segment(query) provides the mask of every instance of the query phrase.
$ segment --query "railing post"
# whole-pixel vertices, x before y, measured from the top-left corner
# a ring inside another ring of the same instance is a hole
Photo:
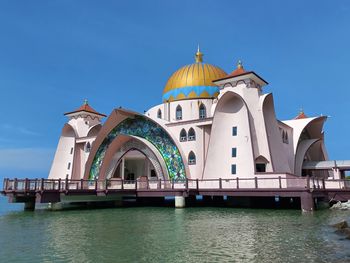
[[[105,190],[108,190],[108,179],[105,179]]]
[[[281,176],[278,177],[279,181],[279,187],[281,190],[282,187]]]
[[[147,176],[146,179],[146,189],[149,189],[149,180]]]
[[[26,191],[28,191],[28,178],[25,178],[25,182],[24,189]]]
[[[138,187],[137,186],[137,180],[135,180],[135,189],[136,191]]]
[[[196,186],[197,192],[199,189],[199,181],[200,180],[196,179]]]
[[[44,178],[41,178],[41,191],[45,190],[44,189]]]
[[[324,190],[326,189],[325,186],[325,179],[323,177],[322,182],[322,186]]]
[[[68,177],[66,177],[65,180],[65,190],[67,191],[69,189],[68,184]]]
[[[316,178],[312,177],[312,187],[314,190],[315,186],[315,179]]]
[[[306,187],[309,191],[310,189],[310,179],[309,175],[307,175],[306,180],[307,180],[306,185]]]
[[[58,181],[58,189],[60,192],[61,188],[61,178],[59,178]]]
[[[188,190],[188,186],[189,186],[188,182],[188,178],[186,178],[185,185],[187,192]]]
[[[124,180],[122,178],[121,183],[121,188],[123,191],[124,187]]]
[[[95,191],[97,191],[98,187],[98,180],[96,179],[94,179],[95,185]]]
[[[14,190],[17,190],[17,178],[14,178]]]
[[[172,179],[172,189],[174,189],[174,179]]]
[[[258,186],[258,182],[257,177],[254,178],[255,182],[255,187],[257,190]]]
[[[222,189],[222,180],[223,179],[219,178],[219,189]]]
[[[158,184],[158,189],[161,189],[161,179],[159,179]]]
[[[81,188],[80,186],[81,190],[83,190],[83,183],[84,185],[83,179],[81,179],[80,184]]]
[[[236,188],[239,189],[239,179],[240,178],[236,177]]]

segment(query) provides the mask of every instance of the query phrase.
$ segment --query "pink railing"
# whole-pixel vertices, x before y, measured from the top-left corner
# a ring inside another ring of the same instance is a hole
[[[138,190],[142,191],[147,190],[204,190],[208,189],[217,190],[248,189],[252,190],[271,189],[350,189],[350,180],[329,180],[305,177],[274,177],[258,178],[260,177],[248,178],[220,179],[194,180],[188,179],[182,181],[162,180],[124,180],[116,178],[104,180],[94,180],[42,179],[4,179],[3,190],[8,191],[83,191],[128,190]]]

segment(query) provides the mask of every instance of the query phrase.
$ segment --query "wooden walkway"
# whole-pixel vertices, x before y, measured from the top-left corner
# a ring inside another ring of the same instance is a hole
[[[283,197],[300,198],[301,204],[301,208],[306,211],[314,210],[314,198],[320,198],[326,201],[332,200],[337,201],[345,201],[350,199],[350,180],[327,180],[307,177],[295,178],[284,178],[278,177],[221,179],[205,180],[194,180],[188,179],[181,181],[157,180],[136,180],[132,181],[117,179],[117,178],[105,180],[73,180],[29,179],[4,179],[2,194],[9,198],[9,202],[38,203],[53,203],[60,202],[65,198],[80,196],[89,197],[97,196],[101,197],[106,196],[117,196],[156,197],[174,196],[187,197],[199,195],[206,196],[258,197]]]

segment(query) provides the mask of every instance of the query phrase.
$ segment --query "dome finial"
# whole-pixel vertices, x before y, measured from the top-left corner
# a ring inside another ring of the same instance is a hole
[[[237,65],[238,70],[239,69],[243,68],[243,65],[241,60],[238,60]]]
[[[84,105],[88,105],[88,100],[86,99],[84,99]]]
[[[195,59],[196,63],[200,63],[203,62],[203,53],[200,52],[199,43],[198,46],[197,51],[195,55]]]

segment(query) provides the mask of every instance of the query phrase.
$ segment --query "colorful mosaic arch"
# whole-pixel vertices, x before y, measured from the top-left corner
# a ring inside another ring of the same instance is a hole
[[[93,161],[89,176],[89,179],[97,179],[99,175],[100,169],[105,155],[109,146],[118,135],[131,135],[145,139],[155,146],[164,160],[170,178],[176,181],[186,179],[184,164],[179,150],[171,138],[161,126],[150,120],[142,116],[135,116],[135,118],[127,118],[116,126],[106,137],[97,151]]]

